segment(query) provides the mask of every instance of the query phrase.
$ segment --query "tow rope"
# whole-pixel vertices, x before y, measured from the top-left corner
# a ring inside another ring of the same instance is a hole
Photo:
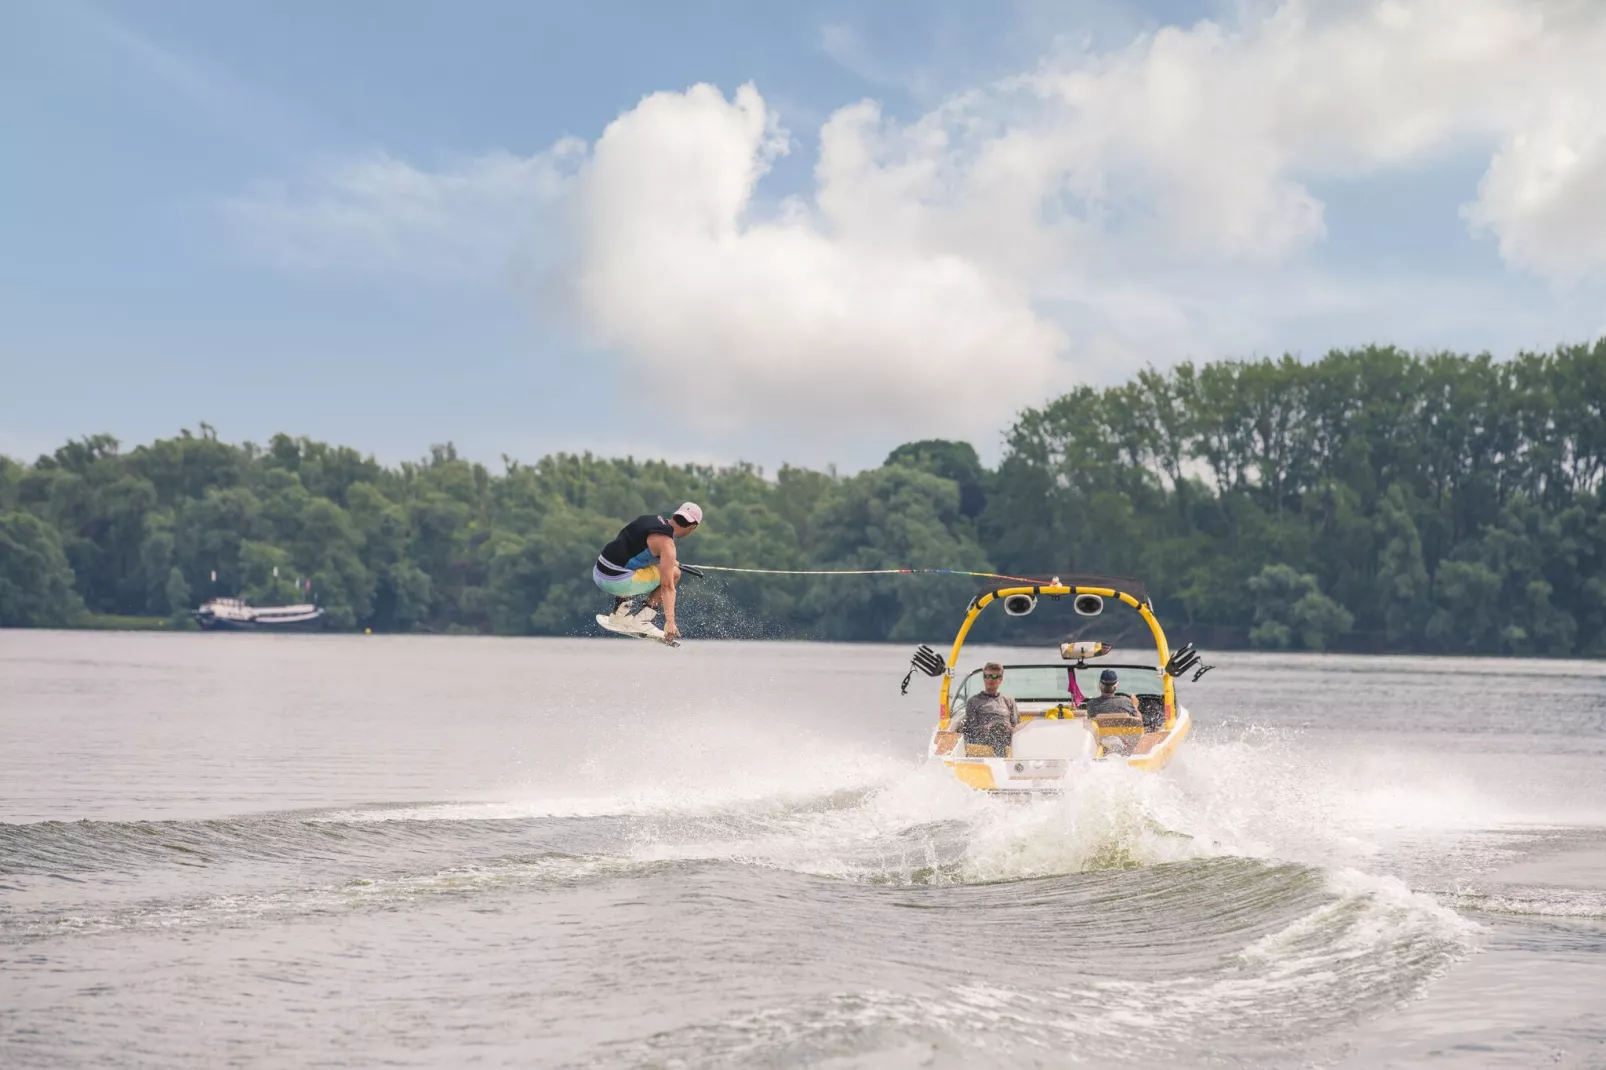
[[[828,569],[820,570],[794,570],[747,568],[705,565],[691,566],[682,565],[686,571],[713,571],[735,573],[777,575],[878,575],[923,574],[953,575],[1016,581],[1029,584],[1041,584],[1043,580],[1010,575],[947,569],[915,568],[905,568],[858,570]]]

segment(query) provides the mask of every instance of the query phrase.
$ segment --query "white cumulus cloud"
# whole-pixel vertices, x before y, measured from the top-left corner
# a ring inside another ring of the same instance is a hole
[[[1111,51],[1058,51],[1020,75],[957,93],[927,114],[900,121],[872,101],[845,102],[821,127],[812,188],[777,204],[761,193],[772,164],[796,146],[755,86],[727,95],[709,85],[648,95],[588,143],[566,140],[531,158],[496,153],[432,172],[381,154],[333,167],[296,186],[264,186],[230,205],[256,243],[284,261],[481,278],[518,256],[521,241],[555,242],[560,266],[548,279],[580,333],[618,355],[622,376],[673,398],[696,422],[728,428],[886,428],[897,433],[971,434],[995,431],[1015,407],[1109,368],[1256,347],[1282,349],[1276,327],[1295,314],[1340,323],[1387,306],[1395,324],[1412,306],[1381,280],[1336,280],[1310,270],[1306,252],[1329,236],[1323,182],[1360,182],[1475,154],[1488,160],[1481,182],[1446,199],[1441,211],[1492,237],[1510,269],[1549,281],[1606,278],[1606,5],[1593,0],[1290,0],[1241,4],[1236,19],[1165,27]],[[1454,297],[1423,291],[1424,307],[1455,308]],[[859,42],[832,28],[826,43]]]
[[[1109,200],[1122,190],[1138,190],[1144,211],[1173,249],[1240,260],[1278,260],[1325,236],[1323,206],[1307,186],[1312,179],[1359,177],[1416,165],[1465,146],[1546,142],[1537,154],[1509,148],[1496,158],[1468,218],[1496,232],[1513,262],[1546,275],[1606,266],[1606,245],[1583,265],[1553,223],[1582,208],[1588,191],[1606,201],[1599,174],[1584,162],[1562,177],[1560,159],[1584,156],[1606,127],[1606,7],[1582,0],[1439,0],[1320,3],[1290,0],[1233,28],[1206,21],[1192,28],[1168,27],[1112,54],[1059,57],[1022,81],[1060,107],[1039,130],[1049,157],[1074,184]],[[1530,234],[1526,256],[1511,256],[1508,235]]]
[[[1498,234],[1502,256],[1512,264],[1546,275],[1570,280],[1599,271],[1606,263],[1606,109],[1606,105],[1575,101],[1529,132],[1513,135],[1495,156],[1479,187],[1477,200],[1462,208],[1467,221]]]
[[[1039,396],[1055,373],[1055,355],[1066,343],[1061,330],[1033,312],[1025,289],[960,252],[923,239],[918,227],[908,240],[896,240],[873,228],[837,227],[795,201],[770,218],[748,218],[756,183],[787,142],[756,89],[744,85],[729,102],[712,86],[697,86],[684,93],[656,93],[606,128],[577,180],[574,290],[581,319],[600,343],[633,357],[646,381],[677,394],[705,420],[750,422],[801,417],[825,428],[868,420],[910,431],[946,407],[962,429],[995,428],[1021,398]]]

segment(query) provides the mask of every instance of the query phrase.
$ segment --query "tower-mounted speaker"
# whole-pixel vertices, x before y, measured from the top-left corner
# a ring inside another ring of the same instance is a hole
[[[1101,615],[1103,607],[1103,598],[1097,595],[1084,593],[1076,596],[1073,602],[1073,608],[1079,615],[1091,617]]]
[[[1010,616],[1021,617],[1030,614],[1035,608],[1037,600],[1035,596],[1024,594],[1014,594],[1005,597],[1003,601],[1005,613]]]

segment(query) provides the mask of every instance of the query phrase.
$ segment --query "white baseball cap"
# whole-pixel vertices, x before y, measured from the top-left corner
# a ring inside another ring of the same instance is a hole
[[[684,503],[675,510],[675,515],[692,524],[700,524],[702,517],[702,510],[697,504],[688,501]]]

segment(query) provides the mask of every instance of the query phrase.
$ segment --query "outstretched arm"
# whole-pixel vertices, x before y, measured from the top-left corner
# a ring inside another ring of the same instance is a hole
[[[659,534],[648,535],[648,547],[658,558],[661,601],[665,616],[665,635],[670,638],[678,636],[675,614],[676,586],[679,570],[674,539],[670,536]]]

